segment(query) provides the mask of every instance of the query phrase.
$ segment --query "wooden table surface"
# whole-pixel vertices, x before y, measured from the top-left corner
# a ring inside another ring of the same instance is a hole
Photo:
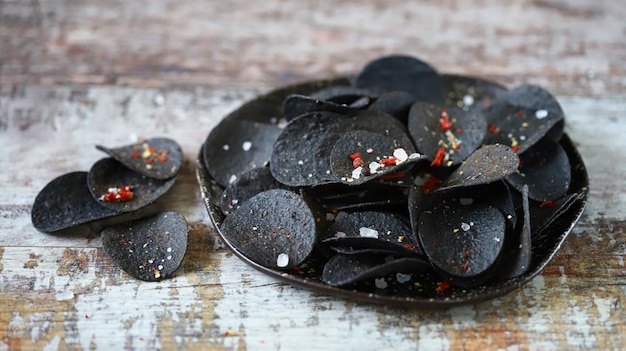
[[[202,350],[387,349],[470,350],[626,349],[626,222],[626,190],[624,152],[626,145],[626,8],[621,0],[423,1],[284,1],[234,1],[0,0],[0,315],[0,350],[86,350],[198,349]],[[250,269],[220,244],[201,200],[194,172],[194,158],[209,132],[223,116],[257,94],[293,82],[353,73],[371,59],[394,52],[415,55],[433,64],[438,70],[493,78],[510,86],[522,83],[540,84],[556,95],[566,113],[567,129],[588,166],[591,188],[588,205],[580,221],[546,270],[520,290],[481,304],[436,311],[403,309],[354,302],[286,285]],[[116,267],[102,249],[98,228],[90,227],[70,236],[45,235],[32,228],[29,210],[38,191],[54,177],[75,170],[86,170],[103,155],[93,144],[121,145],[141,137],[166,136],[179,141],[186,156],[180,177],[163,204],[184,214],[190,225],[189,248],[181,268],[174,277],[155,284],[135,280]]]

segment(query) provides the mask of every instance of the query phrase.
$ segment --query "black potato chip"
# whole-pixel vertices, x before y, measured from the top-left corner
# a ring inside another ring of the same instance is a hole
[[[516,153],[508,146],[494,144],[496,145],[486,145],[477,150],[472,154],[456,169],[451,174],[437,191],[460,187],[492,183],[514,173],[518,168],[520,164],[520,159]]]
[[[87,179],[88,187],[92,195],[100,204],[104,206],[120,212],[129,212],[137,210],[152,203],[169,190],[175,182],[175,177],[165,180],[149,178],[128,168],[114,158],[106,158],[100,160],[93,165],[90,170]]]
[[[541,202],[548,201],[554,201],[564,196],[569,188],[571,180],[571,171],[569,159],[567,155],[559,143],[555,142],[549,138],[544,138],[520,155],[521,165],[519,172],[513,173],[506,177],[507,182],[513,187],[521,192],[523,186],[528,185],[530,199]]]
[[[121,211],[103,206],[101,203],[92,196],[87,185],[87,177],[88,173],[79,171],[65,174],[58,177],[49,182],[38,194],[33,204],[31,212],[32,223],[37,230],[48,233],[53,233],[61,230],[71,228],[86,223],[114,216],[122,213]]]
[[[182,165],[183,159],[183,154],[180,145],[173,140],[166,138],[152,138],[135,144],[114,148],[109,148],[96,144],[96,148],[105,152],[129,168],[147,177],[158,179],[168,179],[174,177],[179,171]]]
[[[169,211],[150,217],[118,225],[104,229],[102,233],[102,244],[105,251],[117,266],[133,277],[146,281],[158,281],[170,276],[179,268],[187,249],[188,235],[188,228],[186,220],[179,212]]]
[[[295,193],[284,189],[272,189],[258,194],[251,198],[237,209],[234,213],[226,217],[220,229],[237,250],[259,264],[276,269],[290,269],[302,263],[312,251],[316,238],[316,220],[312,211],[302,197]]]
[[[454,107],[447,107],[421,102],[417,102],[410,107],[408,125],[409,131],[418,150],[428,156],[432,166],[451,166],[459,164],[472,153],[482,144],[486,131],[486,120],[473,110],[465,110]]]
[[[394,258],[389,256],[383,255],[362,254],[350,255],[336,254],[324,265],[322,280],[327,284],[331,286],[343,286],[369,279],[380,277],[390,273],[403,273],[426,272],[431,270],[430,266],[427,261],[414,257]]]
[[[242,174],[236,181],[232,183],[225,189],[221,199],[221,210],[226,215],[230,214],[250,198],[261,192],[272,189],[287,189],[288,187],[276,181],[272,176],[269,170],[269,167],[263,167],[261,168],[255,168]]]
[[[443,83],[439,75],[431,66],[424,62],[413,57],[398,55],[393,55],[374,60],[367,64],[357,76],[354,81],[354,86],[358,88],[365,88],[380,92],[403,91],[412,95],[416,100],[428,102],[436,104],[443,104],[445,100]]]

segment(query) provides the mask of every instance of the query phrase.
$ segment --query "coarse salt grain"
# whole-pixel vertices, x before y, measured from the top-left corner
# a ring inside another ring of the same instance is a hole
[[[406,161],[409,157],[406,151],[402,148],[398,148],[393,151],[393,155],[397,160],[396,164],[401,163]]]
[[[463,102],[465,106],[469,106],[473,105],[474,101],[474,97],[470,95],[465,95],[463,98]]]
[[[229,144],[224,144],[222,148],[224,151],[229,151],[230,147]]]
[[[361,227],[359,230],[359,234],[361,237],[378,238],[379,236],[379,232],[373,229],[366,227]]]
[[[242,143],[242,147],[243,151],[249,151],[251,149],[252,145],[253,144],[249,141],[245,141]]]
[[[344,232],[339,231],[335,233],[335,237],[340,238],[346,237],[348,235]]]
[[[289,263],[289,257],[287,254],[283,253],[282,253],[278,255],[276,263],[278,267],[282,267],[280,268],[286,267]]]
[[[386,289],[388,285],[384,278],[379,278],[375,279],[375,284],[376,288],[381,289]]]
[[[461,229],[464,231],[468,231],[470,229],[470,225],[464,222],[462,222],[461,225]]]
[[[361,175],[363,168],[364,167],[356,167],[352,172],[352,176],[351,174],[352,179],[359,179]]]
[[[548,116],[548,111],[544,109],[540,109],[535,112],[535,117],[538,119],[542,119]]]
[[[411,279],[411,275],[409,274],[401,273],[397,273],[396,275],[396,279],[398,282],[399,283],[405,283],[410,281]]]
[[[379,168],[381,167],[381,164],[377,162],[374,161],[370,163],[369,166],[370,173],[373,174],[377,173]]]

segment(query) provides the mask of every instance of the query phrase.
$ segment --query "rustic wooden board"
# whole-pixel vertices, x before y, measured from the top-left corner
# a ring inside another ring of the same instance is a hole
[[[0,0],[0,215],[0,350],[39,349],[141,349],[287,350],[304,348],[365,350],[382,348],[443,350],[488,349],[626,349],[626,220],[626,163],[622,162],[626,143],[623,113],[626,109],[626,22],[626,11],[620,1],[524,1],[507,4],[491,0],[402,2],[338,1],[326,4],[276,1],[252,2],[144,2],[35,0]],[[358,303],[291,287],[253,271],[220,245],[203,206],[195,179],[193,161],[205,137],[218,120],[244,101],[275,86],[301,80],[355,72],[367,60],[392,51],[419,55],[443,71],[488,76],[509,84],[527,82],[540,84],[556,93],[567,115],[567,129],[589,167],[591,191],[586,212],[551,264],[527,286],[504,297],[476,305],[440,311],[408,310]],[[97,227],[85,227],[73,235],[57,236],[38,233],[30,222],[30,207],[38,191],[52,178],[72,170],[86,170],[104,154],[92,147],[95,143],[114,146],[151,136],[167,136],[181,143],[186,159],[177,183],[161,202],[162,208],[180,210],[190,223],[190,244],[183,265],[172,279],[157,283],[138,282],[116,268],[102,249]]]

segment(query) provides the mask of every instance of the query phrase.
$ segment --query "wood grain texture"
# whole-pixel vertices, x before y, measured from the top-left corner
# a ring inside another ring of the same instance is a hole
[[[0,211],[0,350],[61,349],[179,349],[238,350],[349,349],[507,350],[588,349],[618,350],[626,348],[626,219],[626,165],[622,159],[626,144],[623,113],[626,109],[626,10],[620,1],[521,1],[509,4],[491,0],[406,2],[340,1],[326,3],[275,1],[254,2],[230,1],[126,2],[122,1],[0,0]],[[555,93],[567,115],[567,130],[587,164],[592,187],[584,215],[551,264],[527,286],[501,298],[475,305],[439,311],[409,310],[352,302],[288,286],[253,271],[220,245],[201,201],[192,163],[207,135],[223,116],[248,99],[275,86],[306,79],[356,72],[365,62],[380,55],[399,52],[420,56],[441,70],[490,77],[511,85],[523,82],[540,84]],[[72,235],[57,236],[38,233],[30,222],[30,207],[38,191],[51,179],[69,171],[86,170],[103,155],[94,145],[118,146],[141,137],[167,136],[181,143],[186,159],[174,188],[158,203],[162,208],[180,210],[190,223],[189,248],[182,267],[172,279],[153,284],[134,280],[116,267],[102,249],[97,226],[85,226]]]

